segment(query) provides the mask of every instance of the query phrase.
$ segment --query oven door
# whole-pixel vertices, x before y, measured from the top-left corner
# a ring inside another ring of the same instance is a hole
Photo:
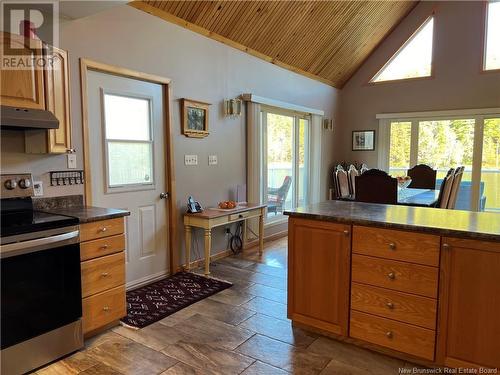
[[[13,243],[1,246],[0,272],[1,276],[1,350],[64,326],[81,318],[82,314],[79,237],[78,228],[72,231],[63,233],[50,233],[45,237]]]

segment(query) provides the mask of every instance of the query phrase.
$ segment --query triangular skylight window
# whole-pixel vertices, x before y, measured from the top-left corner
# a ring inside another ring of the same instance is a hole
[[[429,17],[421,26],[407,41],[372,79],[371,82],[376,82],[423,77],[427,77],[431,76],[432,65],[433,17]]]

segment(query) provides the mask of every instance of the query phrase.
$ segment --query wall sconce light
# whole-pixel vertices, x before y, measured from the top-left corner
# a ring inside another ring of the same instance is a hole
[[[242,101],[243,100],[235,98],[237,99],[225,99],[224,102],[224,114],[227,116],[239,116],[241,115],[242,107]]]
[[[334,129],[333,119],[329,119],[325,118],[324,120],[323,118],[323,129],[326,130],[333,131]]]

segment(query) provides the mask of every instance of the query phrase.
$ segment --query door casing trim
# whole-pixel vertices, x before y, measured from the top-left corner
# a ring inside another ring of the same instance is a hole
[[[163,90],[164,120],[164,138],[166,154],[165,169],[167,186],[166,187],[170,197],[167,199],[168,211],[167,218],[168,222],[169,254],[169,268],[170,274],[174,274],[178,266],[180,255],[177,250],[177,223],[178,219],[176,202],[175,179],[173,138],[172,132],[170,100],[172,96],[171,79],[147,73],[140,72],[126,68],[106,64],[84,58],[80,58],[80,69],[82,125],[83,147],[83,166],[85,178],[84,183],[84,189],[85,193],[84,197],[86,205],[92,205],[92,192],[90,168],[89,135],[87,93],[88,71],[96,71],[114,75],[158,84],[162,85]]]

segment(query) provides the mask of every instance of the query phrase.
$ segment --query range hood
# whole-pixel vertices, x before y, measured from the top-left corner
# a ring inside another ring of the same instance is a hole
[[[59,122],[52,112],[44,110],[12,107],[2,105],[0,115],[0,124],[2,129],[24,130],[37,129],[55,129],[59,128]]]

